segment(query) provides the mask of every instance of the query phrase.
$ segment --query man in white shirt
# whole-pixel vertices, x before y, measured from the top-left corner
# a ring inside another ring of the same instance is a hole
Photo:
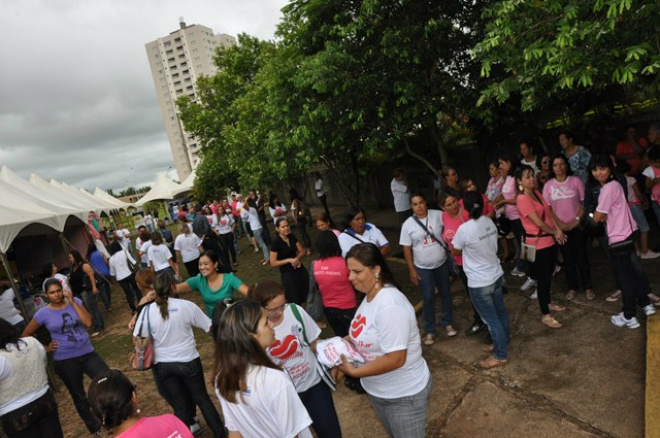
[[[395,211],[396,211],[399,225],[403,224],[404,221],[411,216],[412,212],[410,200],[410,194],[409,190],[403,169],[399,168],[394,170],[394,177],[391,183],[391,190],[393,195]]]
[[[315,189],[318,197],[320,201],[324,208],[327,218],[330,219],[331,215],[327,203],[327,198],[326,193],[324,189],[324,183],[321,177],[320,172],[316,172],[316,176]]]

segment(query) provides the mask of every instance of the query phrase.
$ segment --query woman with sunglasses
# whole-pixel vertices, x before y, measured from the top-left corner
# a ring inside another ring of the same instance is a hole
[[[299,396],[313,421],[313,428],[319,438],[341,438],[342,435],[332,397],[331,389],[322,378],[317,368],[315,353],[321,330],[303,308],[294,304],[288,304],[282,286],[274,280],[266,279],[251,286],[248,296],[260,303],[267,312],[268,323],[274,330],[275,342],[265,350],[275,364],[280,364],[288,373],[293,381]]]

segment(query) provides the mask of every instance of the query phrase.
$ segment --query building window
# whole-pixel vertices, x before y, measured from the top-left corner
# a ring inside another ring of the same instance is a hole
[[[169,41],[165,41],[163,45],[165,46],[163,47],[167,47],[171,46],[171,42]]]

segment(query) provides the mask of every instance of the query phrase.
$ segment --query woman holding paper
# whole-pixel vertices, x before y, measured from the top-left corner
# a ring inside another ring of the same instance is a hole
[[[376,414],[391,438],[425,438],[429,400],[432,384],[430,372],[422,354],[421,342],[414,309],[408,300],[398,288],[381,252],[374,244],[366,243],[353,246],[347,255],[349,278],[355,289],[366,295],[358,309],[351,325],[350,339],[367,362],[357,368],[345,359],[339,369],[347,375],[360,378],[363,387],[367,393]]]

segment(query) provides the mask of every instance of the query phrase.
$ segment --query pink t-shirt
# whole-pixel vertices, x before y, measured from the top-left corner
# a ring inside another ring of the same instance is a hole
[[[189,429],[182,421],[172,414],[166,414],[161,416],[149,417],[144,417],[127,430],[115,438],[161,438],[165,437],[170,438],[194,438]]]
[[[504,184],[502,188],[502,193],[503,197],[507,200],[515,199],[517,195],[515,178],[512,176],[507,176]],[[514,204],[504,204],[504,213],[507,218],[511,220],[515,220],[521,218],[517,206]]]
[[[638,228],[633,218],[624,195],[623,189],[617,181],[613,180],[604,185],[601,189],[598,199],[597,211],[602,213],[607,214],[606,227],[608,242],[611,244],[623,241],[633,233]]]
[[[453,247],[452,242],[459,227],[470,219],[467,211],[461,208],[458,215],[453,219],[446,211],[442,213],[442,222],[444,226],[442,236],[442,238],[450,249]],[[462,266],[462,256],[453,255],[454,259],[458,266]]]
[[[537,202],[529,196],[524,194],[517,195],[517,207],[520,214],[521,221],[526,234],[530,235],[547,234],[538,227],[529,217],[534,211],[550,227],[554,229],[554,225],[551,219],[550,212],[550,205],[542,198],[541,194],[537,190],[536,195],[541,200],[541,204]],[[536,245],[537,250],[539,250],[550,247],[554,245],[554,237],[550,235],[539,237],[525,237],[525,242],[531,245]]]
[[[342,257],[336,256],[325,259],[319,259],[314,262],[314,277],[321,293],[322,303],[324,307],[343,309],[351,309],[357,307],[356,294],[348,278],[349,274],[346,262]]]
[[[573,222],[577,216],[584,199],[584,186],[581,180],[575,176],[569,176],[564,182],[560,182],[553,178],[545,183],[543,190],[543,197],[550,205],[561,221],[567,223]]]

